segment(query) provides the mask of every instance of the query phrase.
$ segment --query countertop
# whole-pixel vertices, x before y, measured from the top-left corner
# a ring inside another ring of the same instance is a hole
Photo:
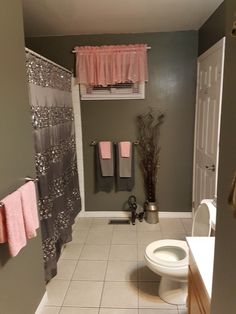
[[[214,259],[215,237],[187,237],[186,239],[189,247],[194,259],[202,279],[207,291],[209,297],[211,300],[212,288],[213,273]]]

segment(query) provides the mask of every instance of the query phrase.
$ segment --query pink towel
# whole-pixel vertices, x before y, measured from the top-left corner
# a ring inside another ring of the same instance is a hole
[[[101,158],[104,159],[111,159],[111,142],[109,141],[101,141],[100,143],[99,141],[99,146]]]
[[[26,237],[23,217],[20,193],[19,191],[16,191],[6,197],[1,201],[4,205],[5,208],[6,222],[7,238],[9,246],[10,255],[12,256],[16,256],[19,252],[26,244]]]
[[[0,243],[4,243],[7,242],[6,224],[6,220],[5,215],[4,205],[3,205],[1,206],[0,207]]]
[[[18,189],[19,193],[20,191],[22,206],[23,216],[25,228],[26,235],[29,240],[37,235],[36,230],[39,226],[38,212],[37,205],[37,200],[34,182],[30,181],[25,184]]]
[[[130,156],[130,152],[131,142],[125,141],[121,142],[120,141],[120,145],[121,157],[125,158],[129,158]]]

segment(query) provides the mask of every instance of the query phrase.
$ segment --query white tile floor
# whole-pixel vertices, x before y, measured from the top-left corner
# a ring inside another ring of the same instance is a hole
[[[89,218],[79,218],[73,228],[73,241],[66,246],[58,263],[58,274],[47,286],[48,299],[43,314],[188,314],[184,306],[179,307],[165,303],[158,297],[158,283],[160,278],[146,267],[143,255],[146,245],[152,241],[168,237],[172,238],[181,239],[190,234],[192,219],[161,219],[159,224],[153,225],[137,222],[135,226],[131,225],[108,225],[109,219]]]

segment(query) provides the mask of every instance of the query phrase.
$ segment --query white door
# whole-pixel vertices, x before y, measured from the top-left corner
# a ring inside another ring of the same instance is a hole
[[[224,50],[225,44],[225,38],[224,38],[199,57],[198,62],[197,100],[196,102],[195,123],[194,163],[193,170],[193,212],[198,206],[203,198],[215,198],[217,194],[218,161],[220,130],[222,91],[223,83]]]

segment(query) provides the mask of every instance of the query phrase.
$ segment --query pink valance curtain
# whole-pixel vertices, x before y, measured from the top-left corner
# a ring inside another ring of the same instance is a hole
[[[147,69],[147,44],[137,44],[133,45],[125,45],[103,46],[98,47],[96,46],[75,47],[76,55],[76,74],[78,83],[89,85],[100,85],[105,86],[118,83],[123,83],[129,81],[134,83],[147,81],[148,76]]]

